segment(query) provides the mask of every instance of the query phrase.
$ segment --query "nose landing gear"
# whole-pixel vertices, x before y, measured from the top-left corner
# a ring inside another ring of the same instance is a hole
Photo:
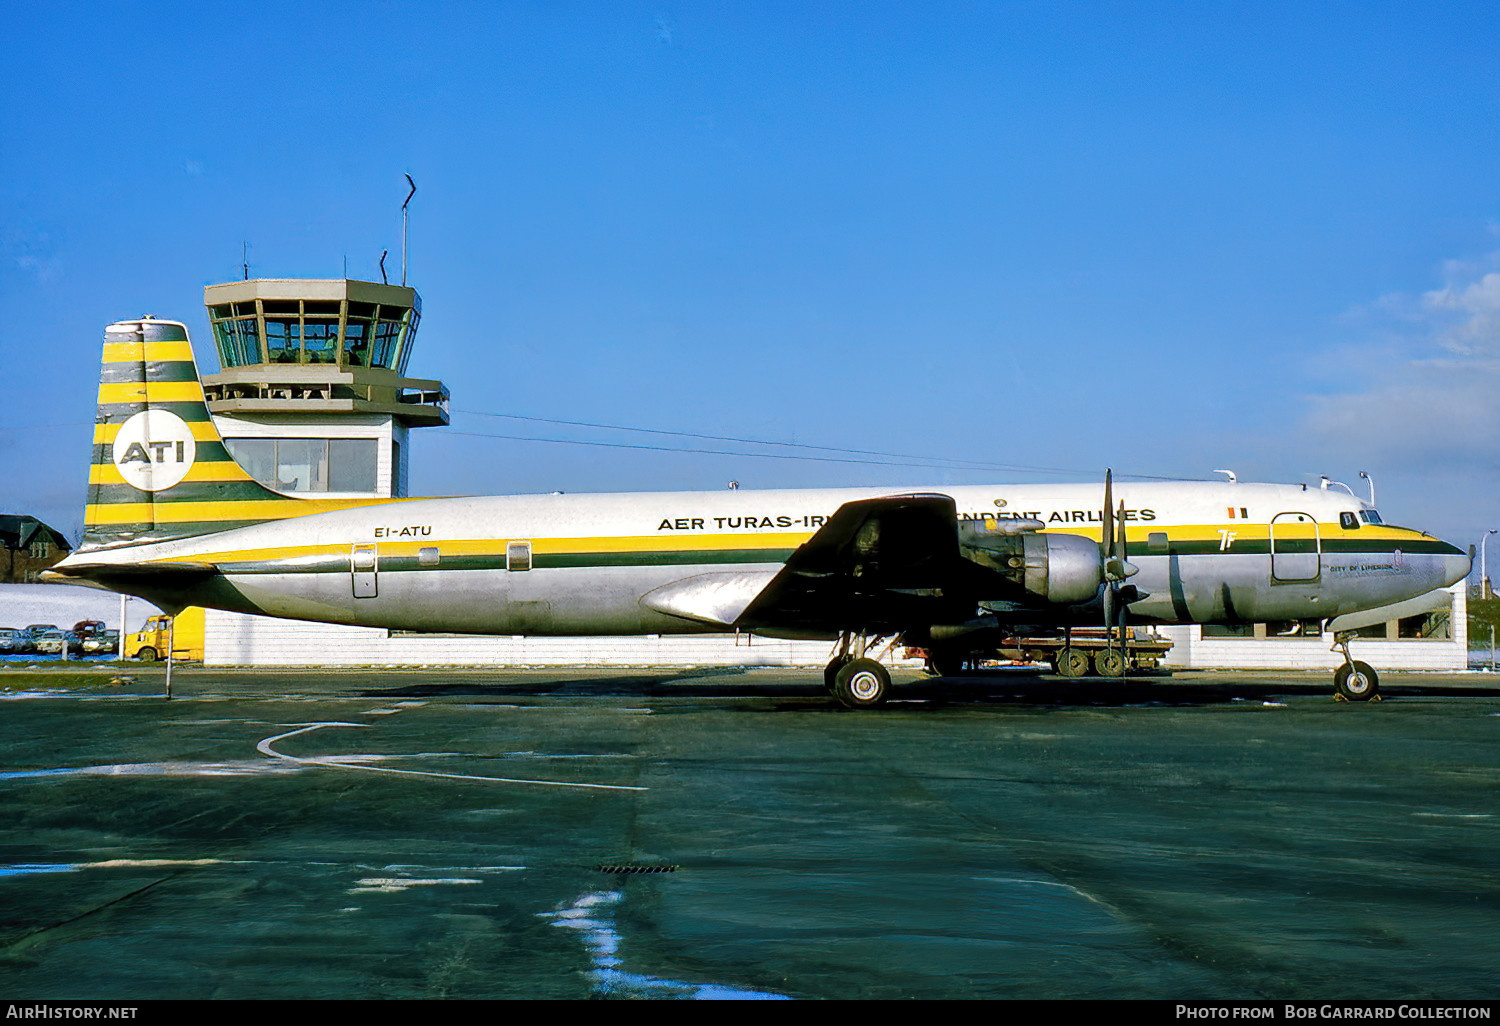
[[[1332,650],[1342,651],[1345,661],[1334,673],[1335,698],[1342,701],[1381,701],[1379,694],[1379,679],[1377,673],[1369,664],[1352,659],[1348,646],[1349,641],[1357,635],[1355,631],[1337,632]]]

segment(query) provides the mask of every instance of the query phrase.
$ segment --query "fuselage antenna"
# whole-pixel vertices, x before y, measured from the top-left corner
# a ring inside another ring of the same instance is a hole
[[[1229,483],[1233,484],[1237,482],[1237,477],[1234,471],[1225,469],[1217,469],[1212,472],[1226,475]]]
[[[1376,505],[1375,492],[1375,488],[1372,477],[1365,471],[1361,470],[1358,475],[1367,481],[1370,495],[1369,504],[1372,508]]]

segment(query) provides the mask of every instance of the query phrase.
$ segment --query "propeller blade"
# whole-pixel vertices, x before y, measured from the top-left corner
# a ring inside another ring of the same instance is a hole
[[[1106,558],[1114,556],[1114,536],[1112,486],[1112,469],[1107,469],[1105,483],[1104,500],[1102,512],[1102,530],[1101,534],[1102,548]]]

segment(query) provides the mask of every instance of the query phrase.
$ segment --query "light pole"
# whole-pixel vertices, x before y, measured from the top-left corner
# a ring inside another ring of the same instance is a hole
[[[1488,600],[1491,595],[1490,581],[1487,573],[1486,548],[1488,537],[1497,533],[1497,529],[1490,529],[1481,539],[1480,551],[1481,557],[1481,599]]]

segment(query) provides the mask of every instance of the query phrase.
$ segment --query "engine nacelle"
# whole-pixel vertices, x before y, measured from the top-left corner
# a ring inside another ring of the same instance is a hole
[[[1093,599],[1104,579],[1099,543],[1084,537],[1033,532],[1013,533],[986,529],[984,523],[963,522],[958,526],[961,551],[967,558],[1000,574],[1047,602],[1064,605],[1078,604]]]

